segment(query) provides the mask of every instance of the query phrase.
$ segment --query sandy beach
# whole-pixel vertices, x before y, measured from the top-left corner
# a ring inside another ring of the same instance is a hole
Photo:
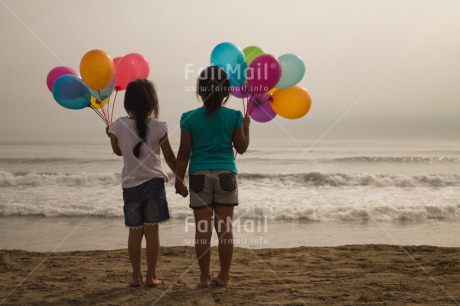
[[[427,246],[353,245],[337,247],[306,247],[279,249],[253,249],[236,248],[229,287],[223,288],[196,289],[198,272],[193,246],[162,247],[157,276],[165,282],[156,288],[145,287],[135,288],[129,286],[130,266],[126,249],[107,251],[83,251],[42,253],[13,250],[0,250],[0,305],[23,305],[27,304],[42,305],[114,305],[187,304],[191,305],[236,304],[271,304],[380,305],[389,304],[393,305],[414,304],[457,305],[460,301],[460,248],[446,248]],[[213,247],[211,269],[218,271],[217,249]]]

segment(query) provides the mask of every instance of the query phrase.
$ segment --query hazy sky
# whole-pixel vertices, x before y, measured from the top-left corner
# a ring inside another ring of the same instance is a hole
[[[142,53],[151,63],[150,79],[156,83],[160,99],[160,117],[169,123],[173,141],[178,139],[178,122],[182,112],[199,106],[194,93],[186,91],[186,87],[195,84],[195,75],[185,79],[185,65],[192,64],[198,68],[209,65],[209,58],[214,45],[229,40],[242,48],[256,44],[277,57],[285,53],[294,53],[302,57],[306,65],[306,74],[300,84],[309,90],[313,99],[312,109],[306,117],[292,121],[278,117],[272,122],[261,124],[253,122],[253,137],[262,138],[292,137],[296,140],[340,138],[345,139],[361,138],[384,139],[400,138],[459,139],[460,127],[460,0],[385,0],[237,1],[202,0],[198,1],[160,0],[154,1],[74,0],[0,0],[1,46],[0,67],[0,141],[43,140],[105,140],[104,123],[89,109],[74,111],[63,108],[55,102],[45,83],[47,73],[56,66],[65,65],[78,70],[81,57],[90,49],[102,49],[114,57],[133,52]],[[117,116],[124,116],[123,95],[118,95]],[[227,106],[241,110],[241,102],[233,97]]]

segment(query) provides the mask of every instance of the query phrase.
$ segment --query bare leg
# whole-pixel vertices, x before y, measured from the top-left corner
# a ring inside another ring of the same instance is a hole
[[[216,205],[214,209],[215,213],[214,224],[219,238],[218,249],[220,265],[221,269],[219,275],[213,278],[213,282],[220,286],[226,286],[229,278],[229,273],[232,260],[233,252],[233,236],[232,227],[233,215],[234,207],[222,206]]]
[[[195,222],[196,226],[195,239],[195,249],[196,255],[200,269],[200,281],[198,284],[199,287],[209,287],[211,283],[210,272],[209,273],[210,265],[210,243],[212,232],[212,223],[211,219],[212,215],[212,209],[204,208],[202,209],[194,209]]]
[[[159,224],[153,225],[144,225],[144,230],[146,241],[146,250],[148,270],[146,280],[147,286],[156,286],[162,283],[156,277],[156,272],[155,272],[159,256],[160,245],[159,232]]]
[[[138,228],[134,229],[130,229],[129,231],[128,246],[128,250],[131,263],[133,271],[132,282],[131,280],[131,285],[136,286],[140,286],[143,282],[143,278],[141,270],[141,244],[144,232],[142,228]]]

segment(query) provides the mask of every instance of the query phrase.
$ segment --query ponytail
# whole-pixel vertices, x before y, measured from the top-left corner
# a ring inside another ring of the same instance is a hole
[[[142,144],[147,142],[148,124],[148,118],[153,114],[154,119],[158,117],[159,109],[159,104],[154,85],[150,81],[143,79],[139,79],[129,83],[126,89],[124,104],[124,106],[127,112],[135,121],[138,136],[140,140],[133,149],[133,155],[140,159],[140,148]]]
[[[230,83],[225,72],[217,66],[211,66],[202,71],[197,81],[197,93],[201,98],[203,102],[207,112],[207,116],[211,115],[222,107],[227,101],[229,97],[230,89]]]
[[[209,116],[216,111],[221,108],[221,92],[220,87],[221,87],[219,83],[216,79],[210,79],[208,82],[206,87],[208,88],[206,98],[202,100],[207,111],[207,115]]]
[[[140,156],[140,148],[142,144],[146,142],[147,138],[147,132],[148,128],[147,121],[147,117],[141,116],[139,116],[135,118],[137,131],[138,131],[138,135],[141,140],[137,143],[133,149],[133,153],[138,159]]]

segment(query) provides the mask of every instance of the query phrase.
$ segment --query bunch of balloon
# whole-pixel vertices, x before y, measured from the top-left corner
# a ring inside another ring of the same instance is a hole
[[[300,118],[307,114],[311,106],[311,97],[307,90],[297,85],[302,79],[305,73],[305,66],[301,58],[293,54],[285,54],[277,58],[267,53],[259,46],[249,46],[242,50],[234,44],[227,42],[223,42],[215,47],[211,54],[211,64],[221,67],[229,76],[231,87],[231,95],[242,99],[244,116],[249,116],[257,122],[269,122],[278,115],[285,118],[292,119]]]
[[[106,125],[110,125],[113,121],[113,112],[118,91],[126,89],[128,83],[136,79],[146,79],[150,71],[150,67],[146,58],[139,54],[135,53],[131,53],[125,56],[112,59],[107,53],[101,50],[91,50],[82,57],[80,64],[80,70],[81,78],[76,71],[69,67],[61,66],[54,68],[48,73],[46,83],[54,98],[60,105],[66,108],[75,110],[89,107],[101,118]],[[115,97],[111,104],[110,97],[115,90]]]

